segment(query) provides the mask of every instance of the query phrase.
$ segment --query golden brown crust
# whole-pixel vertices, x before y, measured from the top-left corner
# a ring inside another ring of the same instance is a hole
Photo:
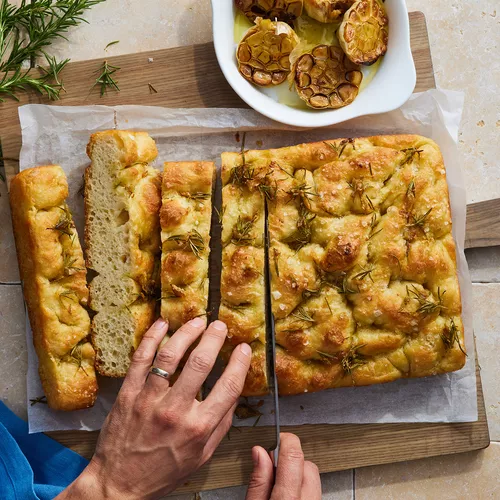
[[[218,317],[228,325],[228,338],[225,346],[230,350],[239,343],[248,342],[253,348],[252,365],[246,379],[243,396],[266,394],[267,390],[265,356],[265,312],[263,288],[264,253],[263,244],[264,218],[264,205],[262,195],[254,178],[247,181],[248,174],[241,154],[234,157],[225,152],[222,156],[222,246],[221,304]],[[232,161],[227,163],[226,157]]]
[[[34,344],[39,360],[39,373],[48,404],[53,409],[66,411],[87,408],[93,405],[96,397],[97,385],[94,368],[94,351],[88,340],[90,321],[85,307],[88,299],[88,290],[86,284],[86,271],[81,246],[68,208],[65,202],[68,192],[66,178],[60,166],[50,165],[24,170],[12,179],[10,194],[12,217],[21,278],[33,335]]]
[[[461,304],[445,169],[439,147],[431,139],[410,135],[335,140],[265,151],[245,151],[245,161],[252,174],[243,190],[257,192],[259,183],[270,193],[269,212],[273,310],[276,319],[277,371],[280,394],[293,394],[341,386],[381,383],[405,377],[422,377],[461,369],[465,362],[463,327],[461,319]],[[223,178],[228,182],[231,170],[241,164],[241,153],[223,153]],[[252,316],[242,310],[236,312],[243,322]],[[263,284],[257,284],[257,293],[264,294]]]
[[[212,207],[211,197],[215,174],[215,166],[213,162],[165,162],[162,185],[162,205],[160,214],[162,246],[161,280],[162,288],[161,313],[162,317],[169,320],[169,331],[175,331],[184,323],[197,316],[206,315],[209,285],[208,274],[210,234]]]

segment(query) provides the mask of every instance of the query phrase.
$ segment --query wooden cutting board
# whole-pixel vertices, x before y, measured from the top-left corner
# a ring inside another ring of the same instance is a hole
[[[205,44],[108,58],[109,63],[121,68],[117,76],[121,91],[109,93],[100,99],[98,88],[91,89],[103,59],[68,64],[62,76],[67,90],[54,105],[82,105],[97,104],[108,105],[133,104],[172,107],[247,107],[228,85],[219,69],[212,44]],[[478,422],[451,424],[310,425],[283,428],[300,436],[306,457],[317,464],[321,473],[365,466],[475,450],[488,447],[489,436],[479,371],[477,367]],[[232,429],[229,438],[224,439],[211,461],[177,491],[197,491],[244,484],[247,480],[252,467],[250,449],[255,444],[272,444],[274,429],[266,427]],[[500,199],[468,206],[467,247],[500,244],[500,230],[496,215],[500,209]],[[416,92],[436,87],[424,14],[413,11],[410,15],[412,52],[417,70]],[[0,137],[4,157],[18,159],[21,143],[21,134],[17,112],[18,104],[48,102],[32,93],[20,96],[21,102],[8,101],[0,105]],[[53,438],[88,458],[92,456],[98,432],[63,431],[47,433]],[[4,163],[8,177],[16,173],[18,168],[17,161],[6,159]]]

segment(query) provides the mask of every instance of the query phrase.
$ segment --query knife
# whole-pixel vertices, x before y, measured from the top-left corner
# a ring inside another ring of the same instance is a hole
[[[274,464],[275,468],[277,467],[280,444],[280,426],[279,413],[278,390],[275,366],[276,366],[276,351],[275,330],[274,317],[272,312],[271,295],[271,281],[269,251],[270,242],[268,222],[268,210],[267,201],[264,197],[265,208],[264,229],[264,257],[265,267],[264,271],[265,289],[265,307],[266,329],[266,353],[267,379],[269,391],[273,400],[274,410],[274,423],[276,435],[276,445],[273,451]]]

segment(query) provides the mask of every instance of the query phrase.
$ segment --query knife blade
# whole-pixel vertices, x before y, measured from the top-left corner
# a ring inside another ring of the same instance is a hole
[[[276,352],[275,329],[274,317],[272,312],[271,293],[271,279],[269,253],[270,240],[268,222],[268,211],[267,200],[264,198],[265,207],[264,230],[264,247],[265,267],[264,271],[265,289],[265,307],[266,329],[266,353],[267,379],[269,391],[273,400],[274,408],[274,423],[276,434],[276,445],[273,451],[274,465],[277,468],[280,443],[280,430],[279,413],[278,390],[275,366],[276,366]]]

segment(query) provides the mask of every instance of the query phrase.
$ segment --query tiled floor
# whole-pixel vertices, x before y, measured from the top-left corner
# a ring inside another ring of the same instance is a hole
[[[475,500],[500,498],[500,476],[498,472],[500,452],[500,363],[498,354],[500,341],[500,247],[493,249],[476,249],[468,252],[474,291],[474,325],[491,437],[496,442],[484,451],[374,467],[323,475],[324,498],[329,500],[366,499],[441,499],[470,498]],[[469,203],[500,196],[500,170],[498,166],[498,136],[500,128],[499,107],[492,105],[500,88],[500,59],[497,48],[500,38],[500,9],[497,0],[478,0],[474,2],[438,0],[407,0],[409,10],[421,10],[426,14],[437,83],[440,87],[465,91],[466,98],[459,145],[463,158],[468,190],[467,195]],[[111,55],[210,41],[211,37],[210,0],[179,0],[175,2],[159,2],[155,0],[108,0],[93,9],[88,16],[89,23],[72,31],[69,41],[61,40],[52,47],[54,53],[77,60],[101,57],[108,41],[121,40],[105,53]],[[24,374],[26,369],[23,309],[20,287],[16,285],[0,285],[0,333],[11,341],[0,343],[0,394],[18,414],[25,414],[25,387]],[[15,263],[5,187],[0,181],[0,282],[17,282],[19,278]],[[244,498],[240,490],[232,492],[231,499]],[[178,500],[192,500],[193,495],[181,495]],[[211,494],[204,497],[213,500],[219,497]]]

